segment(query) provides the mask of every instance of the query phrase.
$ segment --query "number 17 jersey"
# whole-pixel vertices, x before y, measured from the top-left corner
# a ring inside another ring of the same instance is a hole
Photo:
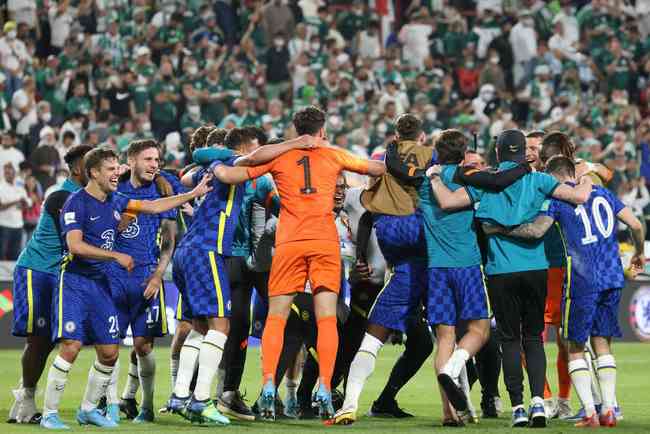
[[[560,225],[561,233],[567,256],[567,291],[572,297],[584,294],[624,287],[624,277],[616,234],[617,222],[617,215],[625,206],[619,199],[608,190],[594,185],[590,198],[585,204],[577,206],[555,199],[551,201],[545,214],[555,219]]]
[[[281,207],[276,237],[276,246],[292,241],[314,240],[339,241],[334,219],[333,206],[337,178],[341,171],[346,170],[364,174],[368,172],[368,161],[357,157],[344,150],[330,147],[324,147],[308,150],[292,150],[264,165],[248,168],[249,178],[256,178],[266,173],[271,173],[278,189]]]

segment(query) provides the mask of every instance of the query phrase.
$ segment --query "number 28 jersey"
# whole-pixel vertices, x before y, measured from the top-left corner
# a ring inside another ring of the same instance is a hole
[[[345,170],[366,174],[368,170],[368,161],[357,157],[341,149],[330,147],[325,147],[308,150],[292,150],[266,164],[246,169],[250,178],[256,178],[266,173],[270,173],[275,181],[280,197],[280,214],[276,237],[276,247],[281,244],[293,241],[314,240],[339,241],[333,213],[334,197],[338,175]]]
[[[576,206],[555,199],[551,200],[545,213],[559,223],[567,255],[568,286],[566,290],[568,295],[572,297],[576,295],[602,291],[610,289],[620,288],[624,287],[624,277],[616,235],[617,221],[617,214],[626,206],[608,190],[598,186],[594,186],[591,196],[585,204]]]

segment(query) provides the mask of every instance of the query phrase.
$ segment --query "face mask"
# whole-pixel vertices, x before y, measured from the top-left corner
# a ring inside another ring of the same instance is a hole
[[[167,5],[163,7],[164,12],[168,14],[172,14],[176,10],[176,6],[174,5]]]
[[[48,123],[52,120],[51,119],[52,116],[50,112],[46,112],[41,115],[41,119],[42,119],[44,123]]]
[[[151,123],[147,122],[146,122],[142,124],[142,130],[143,132],[147,132],[151,131]]]
[[[430,112],[426,114],[426,119],[431,122],[432,122],[436,121],[437,117],[437,113],[435,112]]]
[[[193,75],[197,74],[198,72],[198,67],[196,66],[189,66],[187,70],[188,74]]]
[[[83,123],[81,122],[75,122],[72,124],[75,130],[80,131],[83,127]]]
[[[615,105],[626,106],[628,105],[628,100],[625,98],[616,98],[612,100]]]
[[[314,51],[319,51],[320,49],[320,43],[316,42],[315,43],[311,43],[311,50]]]
[[[190,117],[194,119],[198,119],[200,116],[200,106],[196,105],[190,105],[192,106],[188,106],[188,113]]]
[[[284,39],[280,38],[276,38],[275,40],[274,38],[274,44],[276,48],[281,48],[284,44]]]
[[[467,62],[466,65],[467,69],[473,69],[475,65],[474,62]]]
[[[18,33],[14,30],[7,32],[7,38],[12,40],[16,38],[17,34]]]
[[[490,62],[493,64],[498,64],[500,60],[500,59],[497,55],[496,57],[492,57],[490,58]]]
[[[238,82],[242,81],[243,79],[243,74],[239,72],[237,72],[232,75],[232,77],[233,81]]]
[[[513,116],[513,114],[511,113],[504,113],[502,117],[503,121],[508,122],[512,120]]]

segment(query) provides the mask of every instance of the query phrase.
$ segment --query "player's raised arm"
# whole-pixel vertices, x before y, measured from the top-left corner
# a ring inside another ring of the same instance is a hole
[[[221,164],[213,168],[212,173],[216,179],[223,183],[228,184],[239,184],[247,180],[252,178],[248,172],[248,168],[243,166],[236,167],[232,167]]]
[[[635,217],[632,211],[629,207],[625,207],[617,214],[617,218],[624,223],[630,228],[635,249],[635,253],[631,261],[631,265],[636,273],[643,271],[645,265],[644,248],[644,244],[645,236],[642,224],[637,217]]]
[[[452,192],[444,184],[440,178],[440,172],[443,166],[435,165],[427,170],[427,175],[431,180],[431,184],[432,190],[441,209],[446,211],[465,208],[472,204],[472,199],[464,188],[460,188]]]
[[[554,222],[553,218],[547,215],[539,215],[533,222],[520,225],[513,228],[507,228],[497,225],[493,225],[489,223],[482,223],[483,230],[487,235],[494,234],[502,234],[514,237],[528,239],[537,239],[542,238]]]
[[[307,149],[322,146],[327,146],[328,142],[322,138],[309,135],[302,135],[296,138],[288,140],[277,144],[263,146],[244,156],[237,158],[234,163],[235,166],[255,166],[265,164],[271,161],[289,151],[296,149]]]
[[[467,185],[485,190],[500,192],[512,184],[531,171],[530,167],[527,163],[523,163],[511,169],[494,172],[486,170],[481,170],[474,168],[459,167],[456,172],[454,178],[454,182],[463,185]]]
[[[591,178],[587,176],[583,176],[580,181],[580,184],[574,187],[564,184],[560,184],[552,193],[552,197],[558,199],[575,204],[576,205],[584,204],[590,197],[593,185]]]
[[[205,175],[196,187],[192,190],[190,192],[150,201],[148,200],[130,200],[127,205],[126,210],[129,213],[137,213],[158,214],[180,206],[189,201],[205,194],[213,188],[208,185],[208,183],[211,179],[210,175]]]
[[[130,272],[131,272],[134,266],[134,262],[131,256],[115,251],[111,251],[100,248],[87,243],[83,239],[83,234],[82,230],[77,229],[66,232],[66,241],[68,248],[68,250],[72,255],[94,260],[107,261],[116,261]]]

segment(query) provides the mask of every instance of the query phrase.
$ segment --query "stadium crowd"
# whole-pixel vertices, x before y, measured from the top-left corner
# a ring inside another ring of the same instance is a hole
[[[293,137],[290,120],[293,111],[312,104],[326,108],[331,142],[362,157],[381,152],[394,137],[393,119],[407,110],[425,120],[425,133],[455,126],[475,136],[477,150],[494,163],[492,138],[506,128],[561,130],[575,139],[578,157],[605,164],[615,173],[609,186],[640,216],[647,214],[650,195],[645,181],[650,175],[650,123],[644,120],[650,110],[650,5],[644,1],[436,0],[349,2],[315,0],[233,1],[113,0],[43,1],[9,0],[4,10],[0,41],[0,129],[2,133],[0,164],[4,169],[0,197],[0,259],[14,259],[35,226],[44,195],[52,185],[60,185],[67,174],[63,156],[73,144],[106,145],[122,153],[132,139],[154,137],[164,145],[166,167],[180,167],[191,159],[185,146],[192,131],[204,122],[223,127],[258,125],[271,137]]]

